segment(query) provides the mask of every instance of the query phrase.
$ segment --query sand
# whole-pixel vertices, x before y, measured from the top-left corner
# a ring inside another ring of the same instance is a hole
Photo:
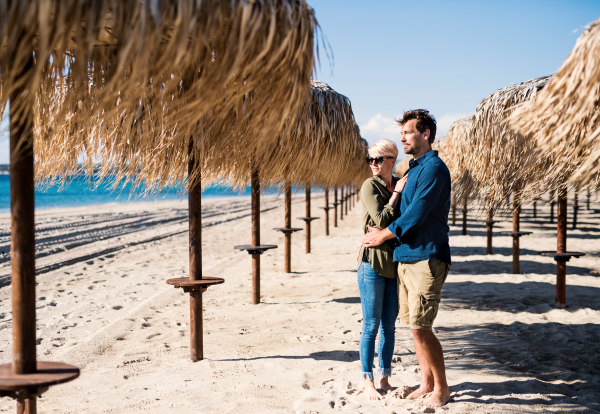
[[[440,312],[434,327],[445,351],[448,379],[453,399],[446,407],[430,409],[400,398],[402,387],[382,401],[367,401],[362,397],[358,348],[362,318],[356,276],[356,253],[361,236],[359,204],[325,237],[323,219],[313,222],[313,252],[305,255],[304,231],[292,235],[292,274],[283,273],[283,235],[271,229],[284,224],[283,199],[271,196],[262,198],[261,242],[281,246],[262,255],[262,304],[251,306],[251,261],[248,253],[235,251],[233,245],[250,243],[250,198],[208,199],[203,204],[203,267],[205,275],[223,277],[226,283],[212,287],[204,294],[204,360],[193,364],[189,358],[189,296],[165,283],[168,278],[187,275],[187,203],[176,201],[37,211],[38,275],[37,281],[38,355],[39,360],[68,362],[81,368],[81,378],[52,388],[39,399],[38,413],[332,413],[340,411],[354,413],[492,413],[599,412],[600,404],[600,213],[580,209],[579,230],[569,230],[569,249],[589,254],[568,263],[567,310],[554,309],[555,265],[552,259],[539,256],[538,251],[555,249],[555,224],[549,224],[547,206],[534,220],[526,207],[521,228],[535,233],[522,239],[522,275],[511,275],[511,239],[498,233],[511,228],[508,221],[495,226],[494,255],[485,255],[485,232],[474,210],[469,215],[469,235],[461,236],[459,227],[451,228],[452,269],[444,289]],[[8,213],[0,216],[0,363],[11,361],[11,302]],[[398,324],[391,384],[398,387],[417,386],[420,377],[409,329]],[[293,217],[304,216],[303,195],[294,196]],[[323,218],[322,198],[314,194],[312,215]],[[0,411],[14,412],[14,400],[0,399]],[[294,226],[303,227],[303,222],[294,220]]]

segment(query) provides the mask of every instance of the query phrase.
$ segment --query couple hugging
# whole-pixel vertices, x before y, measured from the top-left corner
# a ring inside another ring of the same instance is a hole
[[[423,403],[429,406],[444,406],[451,397],[446,380],[443,353],[440,343],[432,331],[432,325],[438,311],[442,287],[448,274],[451,262],[448,233],[448,218],[451,194],[451,182],[449,170],[432,148],[436,132],[436,120],[425,110],[406,111],[396,122],[401,126],[401,140],[405,153],[413,155],[408,172],[400,179],[393,177],[392,172],[398,153],[396,145],[387,139],[379,141],[369,148],[367,160],[373,172],[373,177],[365,181],[360,190],[360,199],[364,208],[363,227],[365,234],[358,257],[358,279],[363,317],[363,323],[360,341],[360,357],[365,385],[365,397],[371,399],[383,399],[382,395],[375,386],[372,367],[378,330],[381,329],[378,351],[378,367],[375,372],[379,378],[379,388],[385,393],[393,391],[389,381],[395,338],[395,322],[398,315],[402,324],[410,325],[421,373],[421,385],[406,397],[412,400],[431,392]]]

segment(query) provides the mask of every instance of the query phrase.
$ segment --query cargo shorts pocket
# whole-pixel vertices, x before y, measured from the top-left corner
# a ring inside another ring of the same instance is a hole
[[[438,312],[440,299],[440,295],[433,293],[419,293],[419,302],[418,313],[416,318],[416,322],[419,327],[426,328],[430,328],[432,325]]]

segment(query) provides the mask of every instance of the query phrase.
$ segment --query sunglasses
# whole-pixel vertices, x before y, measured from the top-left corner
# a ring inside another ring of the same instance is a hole
[[[393,157],[382,156],[373,158],[368,156],[366,159],[367,163],[370,165],[373,163],[375,163],[375,165],[380,165],[383,163],[384,159],[392,158]]]

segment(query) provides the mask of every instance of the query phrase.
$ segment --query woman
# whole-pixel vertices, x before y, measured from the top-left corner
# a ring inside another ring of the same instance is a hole
[[[375,340],[381,326],[381,333],[379,341],[378,356],[379,363],[376,372],[379,379],[379,387],[386,393],[392,390],[388,380],[391,373],[391,363],[394,349],[395,333],[395,323],[398,313],[397,267],[393,261],[393,251],[396,240],[391,240],[379,246],[368,248],[361,246],[358,259],[358,279],[363,317],[362,331],[360,341],[360,357],[362,368],[362,376],[365,380],[364,391],[366,399],[384,399],[375,386],[372,368],[375,349]],[[397,217],[400,194],[406,182],[406,176],[401,179],[392,176],[392,172],[398,153],[396,145],[390,140],[380,140],[369,148],[367,160],[374,175],[364,182],[360,191],[360,199],[364,209],[364,214],[362,224],[364,232],[368,232],[368,226],[384,229]]]

